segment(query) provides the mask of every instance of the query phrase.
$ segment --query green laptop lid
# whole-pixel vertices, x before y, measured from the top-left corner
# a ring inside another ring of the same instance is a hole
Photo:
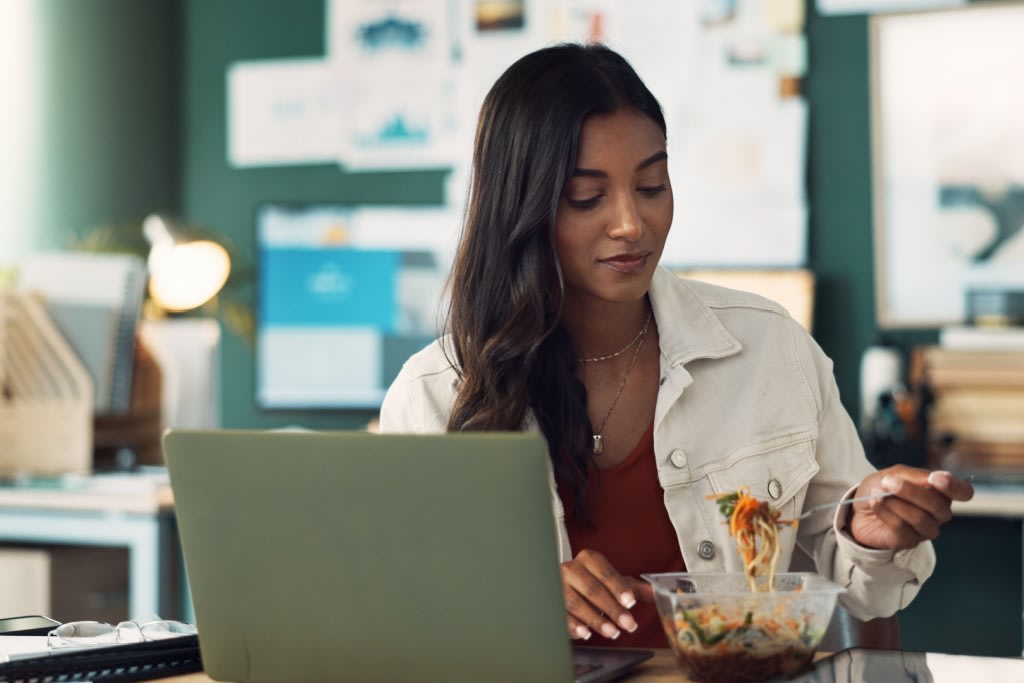
[[[375,435],[362,432],[170,431],[163,439],[205,668],[213,679],[238,682],[349,681],[572,681],[571,655],[565,625],[545,442],[536,434]]]

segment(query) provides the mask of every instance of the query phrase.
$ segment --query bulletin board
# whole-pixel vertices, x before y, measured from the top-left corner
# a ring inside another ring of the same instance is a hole
[[[236,168],[335,162],[347,172],[446,170],[450,174],[445,203],[452,207],[464,206],[476,117],[487,89],[515,58],[545,45],[566,41],[602,41],[623,53],[662,103],[668,124],[669,168],[679,211],[665,248],[663,263],[680,267],[800,267],[806,265],[807,212],[805,187],[807,108],[799,87],[807,66],[803,0],[737,0],[727,3],[695,3],[672,0],[646,0],[643,13],[626,3],[603,0],[327,0],[325,57],[234,62],[228,72],[229,162]]]

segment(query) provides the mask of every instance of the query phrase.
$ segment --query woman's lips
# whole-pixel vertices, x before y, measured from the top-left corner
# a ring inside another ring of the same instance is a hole
[[[610,258],[601,260],[600,262],[614,271],[625,274],[631,274],[643,269],[647,262],[649,255],[645,254],[629,254],[617,255]]]

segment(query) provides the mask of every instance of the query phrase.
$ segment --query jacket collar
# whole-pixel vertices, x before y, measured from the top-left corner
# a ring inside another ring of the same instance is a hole
[[[672,367],[683,365],[694,359],[703,358],[717,359],[736,354],[742,350],[742,345],[723,325],[712,308],[688,282],[660,265],[655,271],[649,291],[655,318],[658,325],[661,351]]]
[[[649,291],[655,318],[658,326],[660,347],[670,366],[677,367],[699,358],[717,359],[736,354],[742,350],[742,345],[721,323],[711,307],[704,300],[685,280],[660,265],[655,271]],[[457,375],[451,381],[451,390],[453,394],[457,393],[460,381]],[[441,342],[446,344],[450,340],[445,336]]]

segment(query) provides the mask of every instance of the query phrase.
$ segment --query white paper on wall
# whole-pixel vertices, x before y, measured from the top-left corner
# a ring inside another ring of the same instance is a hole
[[[338,120],[340,144],[336,159],[348,170],[439,168],[451,167],[455,154],[454,142],[465,122],[459,115],[458,76],[456,65],[458,54],[451,3],[432,0],[395,0],[385,3],[369,0],[334,0],[328,4],[328,46],[334,81],[346,106],[346,116]]]
[[[339,122],[344,116],[345,107],[339,99],[340,93],[332,84],[332,71],[328,62],[322,59],[290,59],[241,62],[230,65],[227,75],[228,158],[234,167],[274,166],[335,161],[339,146]]]

